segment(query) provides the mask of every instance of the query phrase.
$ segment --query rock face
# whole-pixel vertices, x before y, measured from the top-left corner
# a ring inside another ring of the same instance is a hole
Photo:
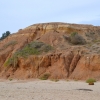
[[[94,78],[100,80],[100,28],[99,26],[85,25],[76,24],[60,23],[44,23],[40,24],[35,24],[25,28],[26,29],[21,29],[16,33],[12,34],[2,41],[0,41],[0,77],[3,78],[15,78],[19,79],[34,78],[39,78],[45,74],[50,74],[49,78],[54,79],[64,79],[68,78],[73,79],[81,79]],[[12,63],[11,61],[15,62],[14,59],[9,61],[11,64],[8,66],[4,64],[14,55],[14,54],[22,49],[27,45],[33,41],[37,41],[42,42],[49,45],[53,47],[53,50],[46,52],[43,51],[41,54],[37,55],[32,54],[32,55],[27,56],[26,58],[22,56],[17,56],[17,62],[16,66],[12,65]],[[79,44],[75,45],[71,43],[70,39],[72,32],[76,32],[83,37],[86,42],[84,45]]]

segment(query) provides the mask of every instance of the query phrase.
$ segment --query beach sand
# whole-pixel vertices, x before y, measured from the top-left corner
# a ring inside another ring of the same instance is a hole
[[[57,82],[56,82],[49,80],[11,80],[13,81],[7,80],[0,80],[0,100],[100,100],[100,82],[96,82],[94,85],[89,85],[84,81],[69,81],[61,80]]]

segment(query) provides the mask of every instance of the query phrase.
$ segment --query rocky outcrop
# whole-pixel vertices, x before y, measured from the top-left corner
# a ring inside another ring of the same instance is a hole
[[[19,78],[23,79],[32,78],[39,78],[45,74],[50,74],[50,77],[48,78],[55,79],[64,79],[68,78],[73,79],[83,79],[92,78],[90,77],[95,78],[99,80],[100,78],[100,60],[100,55],[93,55],[88,57],[86,56],[82,56],[79,54],[74,55],[73,52],[65,52],[67,53],[48,54],[49,55],[37,56],[31,56],[26,59],[22,58],[20,58],[18,59],[18,63],[17,68],[14,68],[13,66],[9,68],[9,70],[2,69],[3,73],[2,72],[2,77],[9,77],[7,76],[14,78]]]
[[[18,61],[18,65],[16,67],[18,68],[14,68],[12,65],[9,70],[5,70],[3,74],[1,75],[5,75],[4,76],[6,75],[7,78],[9,74],[9,77],[24,78],[38,78],[42,76],[43,74],[48,73],[50,74],[50,78],[68,78],[73,72],[80,58],[80,55],[79,54],[75,55],[74,56],[73,52],[68,52],[64,53],[63,54],[61,53],[52,54],[37,56],[31,56],[26,59],[22,58],[19,58]]]
[[[99,30],[100,32],[100,27],[89,25],[84,25],[60,23],[44,23],[40,24],[35,24],[28,27],[24,29],[20,29],[17,33],[12,34],[2,41],[0,41],[0,77],[3,78],[15,78],[19,79],[34,78],[39,78],[45,74],[49,74],[49,78],[54,79],[64,79],[68,78],[73,79],[80,79],[95,78],[99,80],[100,80],[100,54],[100,35]],[[16,66],[13,65],[9,66],[5,66],[6,61],[13,56],[16,52],[17,51],[19,51],[24,48],[27,44],[31,43],[31,41],[39,41],[50,45],[54,48],[53,50],[48,52],[48,53],[43,52],[42,54],[36,55],[30,55],[27,57],[18,56]],[[70,43],[70,35],[72,32],[76,32],[80,34],[85,40],[87,44],[81,45],[74,45]]]
[[[70,77],[70,78],[83,79],[89,78],[94,77],[92,78],[99,79],[100,81],[100,55],[85,55],[87,56],[82,56],[79,61],[74,71]]]

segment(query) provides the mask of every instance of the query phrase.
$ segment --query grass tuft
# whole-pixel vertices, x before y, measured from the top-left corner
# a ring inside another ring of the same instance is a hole
[[[50,76],[51,75],[47,73],[45,74],[41,77],[39,78],[42,80],[47,80]]]
[[[89,79],[88,80],[87,78],[86,83],[92,83],[96,82],[96,80],[91,78]]]
[[[51,81],[58,82],[60,80],[56,79],[51,79]]]

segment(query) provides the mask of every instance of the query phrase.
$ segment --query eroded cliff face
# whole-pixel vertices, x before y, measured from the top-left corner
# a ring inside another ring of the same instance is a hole
[[[0,77],[3,78],[15,78],[19,79],[34,78],[39,78],[45,74],[50,74],[49,78],[54,79],[64,79],[68,78],[73,79],[80,79],[95,78],[100,80],[100,27],[89,25],[84,25],[60,23],[44,23],[42,24],[35,24],[28,27],[24,29],[20,29],[18,32],[11,35],[2,41],[0,41]],[[17,62],[16,66],[10,64],[10,66],[5,66],[5,64],[9,58],[10,58],[18,51],[22,49],[28,44],[32,42],[33,41],[39,41],[49,45],[53,47],[53,50],[46,52],[43,51],[41,54],[37,55],[33,55],[33,54],[26,57],[17,56]],[[69,38],[72,32],[76,32],[82,36],[86,41],[86,44],[82,45],[74,45],[69,42]]]

